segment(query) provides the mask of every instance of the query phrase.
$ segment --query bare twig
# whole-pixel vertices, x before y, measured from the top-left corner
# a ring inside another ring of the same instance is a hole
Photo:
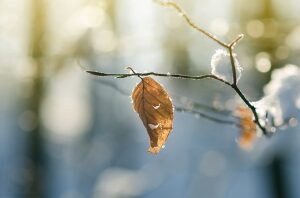
[[[233,50],[235,46],[244,36],[243,34],[238,35],[233,41],[228,44],[227,44],[203,29],[199,27],[193,22],[192,21],[189,16],[187,16],[183,10],[177,3],[170,1],[166,1],[166,2],[159,0],[155,0],[153,1],[163,6],[170,6],[175,8],[179,14],[181,14],[187,23],[193,28],[202,33],[223,47],[227,48],[229,52],[230,56],[230,60],[232,68],[232,71],[233,83],[230,85],[244,102],[251,110],[254,116],[255,122],[265,135],[268,135],[267,132],[266,128],[260,123],[258,115],[256,109],[244,95],[240,90],[237,85],[236,64],[235,66],[234,55]]]
[[[86,71],[86,72],[96,76],[105,77],[127,78],[129,77],[136,76],[140,77],[145,76],[150,76],[150,75],[162,77],[177,78],[181,79],[200,80],[208,78],[209,79],[217,80],[231,87],[240,97],[251,110],[254,114],[255,122],[265,135],[267,135],[266,130],[259,121],[259,118],[255,108],[240,90],[237,86],[236,84],[232,84],[227,81],[220,78],[214,75],[210,74],[199,76],[195,76],[176,74],[172,74],[166,73],[168,74],[152,72],[141,73],[137,72],[131,73],[106,73],[94,71]],[[134,71],[133,68],[132,71]]]
[[[187,107],[191,109],[199,110],[204,110],[215,113],[222,115],[230,116],[234,116],[232,115],[232,111],[216,107],[201,103],[197,101],[195,101],[187,97],[179,95],[171,94],[173,100],[178,101],[176,102],[182,105],[182,106]]]
[[[231,86],[239,96],[244,102],[251,110],[254,116],[254,121],[257,125],[262,131],[264,135],[270,135],[270,133],[268,133],[265,127],[260,123],[257,111],[256,110],[256,109],[251,103],[245,96],[237,86],[237,85],[232,84],[234,85]]]
[[[182,16],[189,26],[203,34],[221,46],[226,48],[230,54],[230,58],[232,73],[233,82],[231,83],[215,75],[211,74],[203,75],[199,76],[195,76],[176,74],[166,74],[162,73],[150,72],[140,73],[136,72],[131,68],[132,73],[106,73],[94,71],[85,71],[88,73],[94,75],[104,77],[108,77],[125,78],[133,76],[137,76],[140,78],[143,76],[150,76],[150,75],[163,77],[174,78],[194,80],[211,79],[219,81],[231,87],[238,95],[242,100],[251,110],[254,116],[254,121],[258,127],[262,130],[263,134],[267,135],[271,134],[266,129],[260,122],[256,109],[251,103],[245,96],[242,92],[237,85],[237,78],[236,69],[237,67],[235,62],[234,57],[235,56],[233,51],[235,46],[244,36],[243,33],[239,35],[228,44],[220,40],[215,36],[196,25],[190,18],[183,10],[179,5],[174,2],[170,1],[152,0],[155,2],[163,6],[173,7],[178,13]]]
[[[244,38],[244,34],[241,34],[237,36],[228,46],[228,47],[233,49],[236,44],[242,39]]]
[[[229,116],[233,119],[237,119],[231,113],[231,111],[227,111],[214,108],[214,107],[199,103],[186,98],[185,99],[185,100],[189,100],[189,103],[192,103],[192,109],[188,107],[180,107],[176,105],[175,104],[175,109],[177,112],[186,113],[190,113],[192,114],[217,123],[223,124],[234,125],[238,127],[240,127],[239,123],[236,122],[232,120],[227,120],[214,117],[213,116],[195,109],[194,110],[195,107],[202,110],[208,110],[213,113],[222,116]],[[102,80],[98,81],[97,81],[113,89],[121,94],[125,96],[128,96],[130,91],[128,90],[124,90],[115,84],[111,82]],[[178,96],[173,94],[170,94],[174,97],[178,99],[182,98],[182,96]],[[184,104],[183,104],[181,105],[186,105]]]
[[[143,76],[151,76],[149,75],[155,76],[173,78],[186,79],[195,80],[208,79],[206,78],[211,79],[217,80],[227,85],[231,86],[231,84],[227,81],[216,76],[212,74],[203,75],[199,76],[194,76],[177,74],[161,73],[151,72],[141,73],[137,72],[133,73],[106,73],[94,71],[86,71],[86,72],[96,76],[108,77],[125,78],[136,76],[142,77]]]
[[[236,67],[234,57],[232,48],[229,48],[230,60],[232,68],[232,70],[233,84],[231,84],[236,86],[237,84],[237,80]]]
[[[216,42],[220,45],[226,48],[228,48],[228,44],[225,43],[220,40],[214,35],[213,35],[196,25],[190,18],[177,3],[170,1],[153,0],[154,2],[160,4],[158,5],[173,7],[185,20],[188,24],[190,26],[196,30],[200,32],[211,39]]]
[[[175,107],[175,110],[179,112],[187,112],[201,117],[214,122],[222,124],[235,125],[233,126],[241,127],[240,124],[232,120],[228,120],[217,118],[213,116],[207,114],[199,111],[195,111],[197,110],[181,107]]]

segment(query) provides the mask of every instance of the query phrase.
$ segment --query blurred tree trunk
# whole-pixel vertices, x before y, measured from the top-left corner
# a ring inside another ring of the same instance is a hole
[[[34,129],[29,132],[28,141],[28,168],[28,174],[30,175],[30,179],[27,183],[27,190],[26,194],[31,198],[38,197],[43,197],[44,184],[43,173],[43,154],[42,150],[43,144],[41,131],[40,110],[41,105],[43,96],[43,77],[44,69],[43,60],[45,45],[42,39],[44,33],[45,23],[45,9],[43,0],[32,0],[31,3],[32,7],[31,14],[30,34],[29,43],[30,47],[29,52],[29,56],[32,60],[32,65],[34,73],[32,88],[32,95],[28,102],[28,108],[36,115],[37,121],[37,125]]]
[[[272,197],[277,198],[287,198],[291,197],[290,194],[291,193],[287,190],[289,189],[287,185],[288,185],[286,180],[287,178],[284,168],[285,163],[286,163],[282,157],[278,155],[277,157],[276,155],[269,168],[270,170],[270,180],[271,188],[273,192]]]

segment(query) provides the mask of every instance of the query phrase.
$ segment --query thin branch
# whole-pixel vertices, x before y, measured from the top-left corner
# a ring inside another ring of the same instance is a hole
[[[156,3],[162,6],[168,7],[172,7],[182,16],[189,26],[201,33],[203,34],[220,45],[228,49],[233,48],[237,43],[237,42],[241,40],[244,36],[243,34],[238,35],[233,41],[228,44],[224,42],[219,39],[214,35],[203,29],[197,25],[192,20],[184,11],[181,7],[181,6],[176,3],[172,1],[152,0]]]
[[[255,122],[260,129],[262,130],[263,134],[268,135],[270,134],[266,129],[260,122],[256,109],[245,96],[237,86],[237,80],[236,67],[233,50],[235,46],[244,36],[243,34],[238,35],[233,41],[228,44],[220,40],[215,36],[211,34],[203,29],[197,26],[183,10],[179,5],[174,2],[170,1],[152,0],[155,2],[163,6],[167,6],[172,7],[183,17],[189,26],[203,34],[223,47],[225,47],[229,51],[232,70],[232,74],[233,82],[232,84],[225,80],[214,75],[210,74],[199,76],[195,76],[176,74],[167,74],[151,72],[143,73],[137,73],[131,68],[132,73],[128,74],[116,73],[106,73],[94,71],[85,71],[88,73],[94,75],[103,77],[107,76],[119,78],[125,78],[133,76],[137,76],[140,78],[143,76],[148,76],[150,75],[164,77],[184,79],[197,80],[205,79],[207,78],[219,81],[231,87],[251,110],[254,116]],[[189,110],[192,111],[194,110]],[[204,117],[206,116],[201,116]]]
[[[217,123],[224,124],[233,125],[237,127],[240,127],[239,123],[229,120],[220,119],[199,111],[192,109],[184,107],[179,107],[175,106],[175,110],[182,113],[186,112],[191,114],[196,115],[203,118]],[[103,84],[113,89],[121,94],[125,96],[128,96],[129,91],[124,90],[115,84],[111,82],[102,80],[98,81],[96,81]],[[226,113],[224,112],[219,110],[213,107],[212,107],[198,103],[193,102],[193,104],[194,104],[201,108],[211,110],[212,112],[222,114],[220,115],[225,116],[223,113]],[[174,97],[178,97],[180,96],[176,96]],[[230,112],[225,112],[228,113]]]
[[[186,112],[191,113],[195,115],[199,116],[206,119],[217,123],[224,124],[233,125],[237,127],[241,127],[240,124],[234,121],[222,119],[217,118],[213,116],[206,114],[202,112],[197,111],[193,109],[191,109],[180,107],[175,107],[175,110],[179,112]]]
[[[211,39],[216,42],[222,46],[226,48],[228,48],[228,45],[220,40],[214,35],[213,35],[196,25],[190,18],[177,3],[170,1],[164,1],[166,2],[159,0],[152,0],[156,3],[157,3],[162,6],[166,6],[173,7],[185,20],[188,24],[190,26],[194,29],[200,32]]]
[[[234,89],[247,106],[251,109],[255,118],[255,122],[265,135],[267,134],[266,128],[262,126],[262,125],[259,120],[258,115],[255,108],[239,89],[237,85],[237,80],[236,67],[234,59],[233,49],[235,46],[244,36],[243,34],[238,35],[230,44],[227,44],[208,32],[197,26],[183,10],[179,5],[174,2],[170,1],[162,2],[164,1],[159,0],[155,0],[153,1],[163,6],[169,6],[175,8],[178,13],[182,15],[182,16],[188,24],[189,25],[193,28],[207,36],[209,38],[216,42],[220,45],[228,49],[230,56],[230,60],[232,68],[232,72],[233,82],[230,86]],[[225,84],[227,84],[228,86],[227,80]],[[192,78],[186,78],[189,79],[194,79]],[[223,79],[218,79],[219,81]]]
[[[149,72],[141,73],[137,72],[133,73],[106,73],[94,71],[89,71],[88,69],[87,73],[88,73],[96,76],[107,77],[126,78],[134,76],[142,77],[143,76],[151,76],[149,75],[155,76],[172,78],[187,79],[194,80],[211,79],[217,80],[227,85],[231,86],[231,83],[212,74],[203,75],[199,76],[195,76],[176,74],[172,74],[166,73],[168,74],[163,73]]]
[[[270,132],[269,134],[264,126],[263,127],[259,120],[258,114],[255,107],[254,107],[241,91],[236,85],[232,85],[232,87],[244,102],[251,110],[254,116],[255,122],[257,125],[262,131],[264,135],[270,135]]]
[[[229,48],[230,60],[232,68],[233,85],[237,86],[235,85],[237,85],[237,80],[236,67],[234,57],[232,48]]]
[[[242,39],[244,38],[244,34],[241,34],[237,36],[228,46],[228,47],[233,49],[236,44]]]
[[[141,75],[139,75],[135,72],[133,68],[129,67],[125,68],[131,72],[136,75],[143,81],[143,77],[142,79]]]
[[[172,74],[166,73],[168,74],[152,72],[141,73],[137,72],[131,73],[106,73],[94,71],[85,71],[88,73],[96,76],[107,77],[126,78],[134,76],[138,76],[140,78],[143,76],[150,76],[150,75],[162,77],[175,78],[183,79],[196,80],[200,80],[208,78],[211,79],[217,80],[231,87],[240,97],[244,102],[251,110],[253,113],[255,120],[255,122],[265,135],[267,135],[267,132],[265,127],[260,123],[258,115],[256,109],[245,96],[237,86],[236,84],[232,84],[225,80],[218,77],[214,75],[210,74],[199,76],[195,76],[176,74]]]
[[[181,105],[185,107],[184,108],[206,110],[211,112],[215,114],[218,114],[224,116],[229,116],[235,118],[231,113],[232,113],[232,111],[220,109],[213,106],[211,106],[191,100],[191,99],[184,96],[174,94],[170,93],[172,99]],[[105,80],[101,78],[97,78],[97,83],[100,83],[113,89],[122,95],[127,96],[131,95],[130,94],[130,90],[128,90],[123,87],[118,86],[116,83],[106,80]]]
[[[128,96],[127,97],[131,94],[128,94],[131,92],[124,89],[121,87],[120,87],[115,83],[111,81],[98,78],[97,78],[96,82],[111,88],[118,92],[119,93],[124,96]]]
[[[191,99],[184,96],[174,95],[176,94],[171,94],[173,99],[173,100],[177,101],[177,102],[185,107],[189,107],[189,108],[205,110],[215,113],[217,113],[221,115],[232,116],[232,111],[227,110],[218,108],[213,106],[212,106],[197,102]]]

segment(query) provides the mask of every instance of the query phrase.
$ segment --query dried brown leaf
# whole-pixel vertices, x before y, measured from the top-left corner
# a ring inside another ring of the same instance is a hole
[[[168,94],[160,84],[150,77],[144,77],[141,82],[137,85],[132,93],[133,107],[138,114],[144,125],[147,130],[150,140],[150,146],[148,152],[154,154],[158,154],[162,147],[163,148],[166,141],[173,126],[174,112],[172,102]]]
[[[241,135],[238,140],[238,142],[241,148],[246,149],[251,149],[253,145],[253,143],[256,137],[256,125],[253,121],[253,116],[252,112],[249,108],[245,107],[239,107],[237,110],[237,114],[240,120],[241,130],[242,128]]]

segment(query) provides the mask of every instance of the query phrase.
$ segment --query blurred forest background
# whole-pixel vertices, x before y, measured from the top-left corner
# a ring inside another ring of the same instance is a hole
[[[164,8],[147,0],[0,0],[0,198],[26,197],[71,198],[99,197],[104,198],[142,197],[147,198],[157,197],[258,198],[300,198],[300,151],[299,126],[289,128],[269,139],[260,138],[249,152],[240,149],[236,142],[239,132],[237,128],[212,122],[186,113],[176,112],[174,126],[165,148],[157,157],[147,153],[148,139],[146,132],[136,113],[132,112],[130,93],[139,78],[120,79],[98,78],[87,74],[79,67],[78,59],[86,68],[108,72],[122,72],[126,66],[131,66],[138,71],[166,72],[196,75],[210,72],[210,59],[219,46],[186,25],[181,17],[172,9]],[[251,101],[260,99],[264,85],[269,81],[272,70],[288,64],[299,65],[300,33],[299,0],[209,0],[177,0],[197,24],[225,41],[230,41],[242,32],[246,38],[235,48],[244,71],[239,84]],[[208,80],[194,81],[155,78],[163,84],[174,98],[175,105],[188,105],[193,101],[230,109],[235,98],[234,92],[220,83]]]

